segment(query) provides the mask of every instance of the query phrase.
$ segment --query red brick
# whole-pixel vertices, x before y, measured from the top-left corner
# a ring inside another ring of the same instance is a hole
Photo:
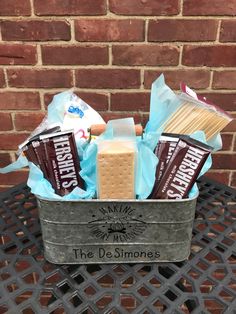
[[[6,113],[0,112],[0,131],[3,131],[12,130],[13,127],[11,114],[10,113]]]
[[[3,16],[27,16],[31,15],[31,9],[30,0],[19,1],[13,0],[1,0],[0,3],[0,15]]]
[[[96,306],[100,309],[104,309],[108,304],[112,302],[113,298],[114,297],[107,295],[104,295],[101,300],[100,298],[96,303]]]
[[[70,32],[70,24],[65,21],[53,21],[31,20],[22,20],[18,21],[2,21],[1,24],[2,36],[3,40],[12,41],[10,40],[17,41],[21,40],[26,41],[37,41],[60,40],[70,40],[71,37]]]
[[[111,42],[120,41],[124,42],[131,41],[144,41],[144,21],[136,19],[114,20],[116,19],[84,19],[75,21],[75,36],[76,40],[81,41],[93,41],[97,42],[102,41],[108,42],[113,41]]]
[[[3,87],[7,86],[6,85],[4,74],[3,70],[0,69],[0,88]]]
[[[214,72],[213,81],[213,89],[236,89],[236,71],[232,71],[228,70],[229,71],[216,71]]]
[[[9,153],[0,153],[0,167],[4,167],[11,163],[11,157]]]
[[[213,169],[230,169],[234,170],[235,169],[236,159],[236,155],[235,153],[233,154],[213,154]]]
[[[204,16],[211,15],[232,15],[232,16],[236,14],[236,0],[226,0],[228,1],[222,0],[214,0],[214,2],[207,0],[198,0],[196,3],[196,0],[184,0],[183,7],[183,15],[206,15]]]
[[[35,45],[17,44],[11,44],[7,43],[9,44],[0,44],[0,64],[5,65],[33,65],[37,63],[36,47]]]
[[[107,110],[108,108],[108,95],[105,93],[100,93],[90,92],[92,93],[86,92],[82,92],[78,91],[80,92],[75,92],[78,96],[90,105],[93,109],[102,111],[103,110]],[[46,109],[49,104],[52,100],[55,93],[50,94],[48,93],[44,95],[45,109]]]
[[[234,20],[223,20],[221,23],[220,38],[220,42],[236,42],[236,31],[235,33],[236,25],[236,21]],[[236,7],[236,4],[235,5]]]
[[[236,172],[233,172],[231,180],[231,186],[236,187]]]
[[[106,123],[107,122],[110,120],[131,117],[133,117],[136,124],[138,124],[142,123],[142,115],[139,113],[130,113],[126,112],[120,113],[111,112],[105,111],[107,112],[102,113],[102,116]]]
[[[26,139],[29,135],[29,133],[20,133],[22,134],[16,133],[3,133],[5,134],[0,134],[0,149],[3,150],[16,150],[18,149],[18,145],[25,141]]]
[[[98,88],[103,89],[110,88],[119,89],[140,88],[140,70],[115,69],[82,69],[76,71],[76,83],[78,87],[83,88]]]
[[[179,61],[179,49],[174,46],[168,46],[150,45],[147,44],[143,45],[129,45],[131,46],[124,45],[118,46],[120,45],[113,46],[112,50],[113,56],[113,64],[118,65],[149,65],[153,66],[164,65],[177,65]]]
[[[160,1],[154,0],[144,0],[146,1],[140,0],[123,1],[117,0],[110,0],[109,7],[111,12],[116,13],[114,14],[129,15],[155,15],[153,16],[160,15],[174,15],[179,13],[179,0],[164,0]]]
[[[15,70],[7,70],[9,84],[11,87],[30,88],[57,88],[61,87],[65,88],[72,87],[73,83],[72,74],[70,70],[66,70],[62,69],[63,70],[42,69],[38,70],[32,69],[19,69]]]
[[[30,113],[26,112],[28,113],[16,113],[15,116],[14,124],[17,131],[32,131],[40,124],[43,119],[45,115],[45,114],[40,112],[34,113]]]
[[[211,179],[219,182],[223,184],[229,185],[230,172],[224,171],[225,172],[217,171],[218,172],[214,171],[215,172],[210,171],[205,174],[205,176]]]
[[[148,36],[148,40],[151,41],[167,42],[168,41],[212,41],[216,39],[217,29],[218,22],[213,20],[201,20],[173,19],[166,19],[164,20],[153,20],[149,21]]]
[[[115,110],[120,111],[149,111],[150,101],[150,94],[148,93],[139,92],[137,93],[119,93],[111,94],[111,109],[115,111]]]
[[[231,112],[231,116],[233,117],[233,120],[225,127],[223,131],[226,132],[236,132],[236,114],[232,114]]]
[[[28,172],[26,171],[15,171],[10,173],[4,174],[0,174],[0,184],[3,185],[15,185],[24,182],[26,182],[28,178]]]
[[[108,46],[67,46],[62,47],[54,46],[46,46],[42,47],[42,58],[43,64],[61,65],[65,64],[66,65],[88,65],[92,64],[97,65],[104,65],[109,63]]]
[[[209,298],[210,299],[205,299],[204,301],[205,307],[210,313],[215,314],[219,314],[223,313],[224,309],[224,305],[223,304],[219,302]]]
[[[38,15],[94,15],[102,15],[106,14],[106,0],[95,0],[97,1],[91,0],[57,0],[49,1],[45,2],[41,0],[35,0],[34,2],[35,14]]]
[[[136,304],[136,299],[132,296],[125,295],[121,295],[120,298],[120,303],[122,307],[127,308],[134,308],[135,310]]]
[[[210,78],[210,71],[208,70],[180,70],[177,69],[173,70],[165,70],[161,71],[151,70],[146,70],[144,76],[144,87],[147,88],[151,88],[151,85],[156,78],[162,73],[164,73],[167,85],[174,89],[179,89],[180,85],[180,82],[185,82],[189,87],[197,89],[203,88],[207,88],[209,86]]]
[[[233,134],[221,134],[222,138],[222,142],[223,144],[222,149],[223,151],[227,151],[231,150],[233,139]]]
[[[236,93],[207,93],[203,92],[205,93],[198,93],[204,96],[212,102],[220,107],[224,110],[231,111],[236,111]]]
[[[75,93],[82,99],[90,105],[93,109],[101,111],[104,110],[108,110],[108,96],[107,94],[97,93],[79,92]]]
[[[188,47],[188,45],[184,47],[183,54],[183,64],[189,66],[213,66],[217,67],[224,66],[226,67],[231,66],[236,66],[236,46],[217,45],[207,46],[192,45]]]
[[[29,109],[33,110],[40,109],[40,100],[39,93],[35,92],[12,92],[2,91],[4,92],[0,92],[0,109],[14,110]]]

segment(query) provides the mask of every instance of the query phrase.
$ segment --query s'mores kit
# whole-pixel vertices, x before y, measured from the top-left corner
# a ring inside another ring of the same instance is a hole
[[[19,152],[20,158],[26,158],[30,169],[30,177],[39,178],[37,185],[35,180],[28,180],[34,184],[32,190],[40,195],[43,190],[43,197],[66,197],[66,199],[105,199],[109,200],[120,199],[186,199],[193,191],[194,185],[199,175],[205,173],[211,166],[210,154],[220,148],[220,131],[233,119],[230,115],[203,97],[198,95],[184,84],[181,84],[181,94],[175,94],[165,83],[163,74],[152,85],[149,121],[144,128],[140,125],[135,125],[132,118],[111,120],[106,124],[101,115],[72,92],[65,92],[55,96],[48,108],[48,114],[40,125],[25,142],[19,146]],[[49,195],[44,194],[48,190]]]
[[[57,264],[68,264],[171,262],[179,262],[187,259],[190,254],[192,231],[198,193],[197,179],[209,170],[212,163],[211,154],[220,149],[222,144],[220,131],[232,120],[231,116],[205,98],[198,95],[184,84],[181,85],[181,94],[176,94],[166,84],[162,74],[152,85],[149,118],[146,125],[135,124],[133,117],[104,121],[101,115],[71,91],[67,91],[54,96],[43,121],[19,147],[17,160],[3,171],[15,170],[25,166],[29,166],[29,178],[27,183],[38,200],[40,224],[41,224],[45,258],[50,262]]]

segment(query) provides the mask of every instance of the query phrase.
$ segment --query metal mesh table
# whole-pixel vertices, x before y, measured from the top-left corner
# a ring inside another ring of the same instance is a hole
[[[189,261],[174,263],[137,264],[87,265],[57,265],[51,264],[44,259],[40,227],[37,211],[37,202],[26,185],[20,185],[2,194],[0,202],[0,226],[1,234],[0,241],[1,245],[0,254],[0,313],[28,314],[33,313],[48,313],[52,314],[73,313],[83,314],[102,313],[112,314],[121,313],[134,313],[138,314],[161,313],[236,313],[236,228],[235,224],[236,214],[236,191],[230,188],[204,178],[199,181],[200,194],[198,202],[194,227],[191,253]]]

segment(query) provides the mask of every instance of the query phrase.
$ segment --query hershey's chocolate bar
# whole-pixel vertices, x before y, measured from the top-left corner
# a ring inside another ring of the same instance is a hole
[[[155,178],[156,177],[154,185],[152,192],[149,197],[149,198],[153,198],[153,197],[156,193],[161,179],[167,167],[169,161],[176,147],[180,135],[167,133],[163,133],[160,137],[159,141],[156,148],[154,152],[157,157],[158,157],[159,161],[156,170]]]
[[[33,141],[30,146],[31,146],[35,155],[37,159],[37,164],[43,173],[45,177],[46,178],[48,179],[49,178],[49,174],[48,170],[44,161],[45,152],[42,141],[38,140],[37,141]]]
[[[26,145],[23,150],[28,160],[38,166],[39,166],[39,162],[37,158],[37,155],[36,155],[33,147],[31,143],[30,145]]]
[[[54,133],[59,132],[61,131],[61,127],[60,126],[56,126],[48,129],[46,129],[30,138],[29,137],[29,141],[28,139],[29,144],[32,143],[32,142],[40,139],[40,136],[48,134],[50,134]]]
[[[41,135],[48,134],[61,131],[61,127],[60,126],[56,126],[49,129],[44,130],[41,132],[35,135],[24,142],[20,145],[19,144],[19,149],[22,150],[29,161],[34,163],[35,165],[40,166],[40,164],[41,158],[39,161],[38,157],[38,153],[37,155],[32,144],[35,141],[39,141],[39,138]],[[43,171],[42,168],[41,170]]]
[[[212,151],[212,147],[211,147],[200,142],[192,139],[186,136],[181,136],[178,142],[174,152],[171,158],[163,176],[156,192],[153,198],[162,199],[179,199],[186,198],[189,192],[196,180],[207,158]]]
[[[80,169],[76,146],[74,136],[72,131],[66,131],[53,134],[40,136],[40,138],[43,142],[44,147],[46,154],[46,158],[48,163],[47,166],[49,174],[49,179],[57,194],[62,196],[67,194],[71,192],[76,186],[83,188],[84,183],[82,179],[79,174]]]

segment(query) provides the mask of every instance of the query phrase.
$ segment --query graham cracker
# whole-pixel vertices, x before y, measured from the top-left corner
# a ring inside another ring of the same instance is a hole
[[[112,142],[99,152],[97,156],[97,172],[98,194],[99,199],[135,199],[135,156],[136,154],[134,146],[132,147],[124,143]]]

